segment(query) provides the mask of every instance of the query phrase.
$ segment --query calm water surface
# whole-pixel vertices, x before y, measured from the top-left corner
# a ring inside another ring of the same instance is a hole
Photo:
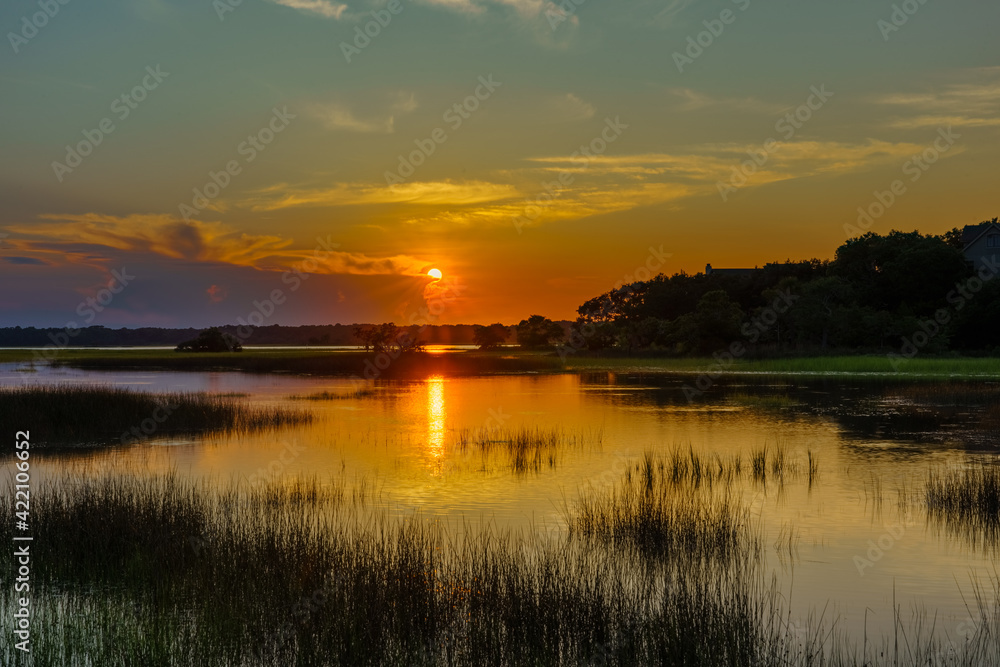
[[[860,642],[867,608],[868,634],[891,634],[893,594],[905,620],[918,608],[937,618],[938,630],[953,636],[969,616],[963,596],[972,603],[972,579],[987,583],[996,572],[996,551],[976,547],[927,520],[918,496],[930,468],[965,465],[971,456],[996,457],[999,446],[996,384],[940,386],[861,383],[848,380],[781,381],[732,377],[690,404],[680,389],[694,377],[602,372],[598,373],[460,378],[435,377],[416,382],[379,382],[368,397],[329,401],[305,401],[291,398],[322,391],[345,393],[356,387],[345,380],[284,375],[131,371],[104,372],[42,367],[30,373],[12,363],[0,365],[0,384],[74,384],[124,385],[145,391],[196,391],[246,394],[246,402],[312,410],[317,417],[311,425],[262,434],[151,439],[143,445],[48,458],[37,465],[46,473],[72,466],[95,472],[122,463],[150,473],[174,468],[182,474],[218,478],[311,475],[351,480],[365,479],[380,489],[379,501],[394,512],[441,518],[460,529],[476,530],[485,522],[515,530],[564,531],[565,509],[581,491],[606,488],[646,450],[667,453],[679,447],[710,456],[742,454],[745,468],[752,449],[784,447],[792,469],[782,484],[760,485],[745,475],[739,490],[763,526],[767,548],[765,567],[798,616],[827,609],[826,618]],[[455,447],[460,430],[497,426],[559,428],[581,442],[560,449],[556,464],[517,476],[500,460]],[[810,486],[805,470],[807,450],[819,459],[819,475]],[[900,510],[896,499],[901,488],[917,496],[909,511]],[[882,556],[859,570],[870,549],[881,541]]]

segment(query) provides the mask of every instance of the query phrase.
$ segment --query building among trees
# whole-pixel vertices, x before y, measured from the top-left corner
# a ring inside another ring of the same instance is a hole
[[[978,267],[985,259],[996,265],[1000,259],[1000,223],[996,217],[992,220],[975,225],[965,226],[962,234],[963,252],[967,261],[971,263],[974,267]]]

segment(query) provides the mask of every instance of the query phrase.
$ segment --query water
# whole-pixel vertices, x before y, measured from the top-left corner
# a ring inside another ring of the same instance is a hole
[[[254,435],[164,436],[127,449],[89,450],[36,462],[43,474],[73,465],[92,472],[120,464],[153,473],[175,468],[180,474],[218,478],[314,475],[370,481],[381,489],[380,500],[393,512],[439,517],[459,529],[475,530],[485,522],[515,530],[563,531],[566,508],[582,490],[606,488],[645,451],[668,453],[676,448],[725,457],[740,453],[747,468],[752,449],[785,447],[791,469],[784,484],[757,485],[746,474],[738,489],[764,527],[765,568],[799,617],[826,609],[826,620],[840,619],[837,626],[860,642],[866,621],[869,636],[893,632],[893,596],[905,621],[913,609],[923,609],[953,639],[969,616],[963,596],[971,600],[971,582],[995,574],[995,553],[971,546],[926,520],[918,495],[931,467],[963,465],[970,454],[996,456],[997,384],[916,385],[863,382],[846,379],[779,381],[733,376],[690,404],[681,389],[693,376],[599,373],[458,378],[436,377],[414,382],[377,382],[372,395],[344,400],[304,401],[290,398],[325,391],[344,394],[357,386],[335,378],[207,372],[87,371],[40,366],[33,373],[5,363],[0,366],[0,384],[112,384],[147,391],[197,391],[246,394],[242,401],[312,410],[317,418],[310,425]],[[561,448],[556,466],[517,476],[501,461],[455,448],[459,430],[496,426],[558,428],[583,439],[582,445]],[[819,460],[819,476],[809,485],[806,456],[808,450]],[[918,498],[906,512],[896,506],[901,488]]]

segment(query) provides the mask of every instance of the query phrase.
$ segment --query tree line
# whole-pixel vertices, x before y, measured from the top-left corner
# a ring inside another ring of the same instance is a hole
[[[849,240],[837,248],[834,259],[776,262],[746,274],[709,273],[663,275],[608,291],[581,304],[569,338],[576,347],[591,350],[659,350],[673,355],[704,354],[743,340],[756,349],[779,351],[882,350],[902,347],[919,332],[924,332],[923,351],[1000,352],[1000,280],[991,281],[1000,267],[973,267],[964,256],[960,228],[938,235],[893,231],[883,236],[872,232]]]
[[[326,345],[359,346],[374,352],[413,352],[429,344],[474,344],[485,351],[514,343],[533,350],[560,346],[560,350],[677,355],[707,354],[738,341],[759,352],[875,351],[905,347],[917,337],[923,352],[1000,353],[1000,281],[992,280],[1000,266],[986,272],[965,260],[960,228],[938,235],[893,231],[883,236],[870,232],[841,244],[830,261],[815,259],[774,263],[744,274],[678,272],[624,285],[589,299],[579,306],[575,322],[556,322],[535,314],[514,325],[435,325],[399,327],[392,323],[372,324],[251,327],[252,335],[239,340],[252,345]],[[219,348],[237,334],[235,325],[208,330],[155,328],[113,329],[97,326],[74,331],[73,346],[178,345],[180,350],[197,351]],[[57,339],[60,328],[0,327],[0,347],[42,347]]]

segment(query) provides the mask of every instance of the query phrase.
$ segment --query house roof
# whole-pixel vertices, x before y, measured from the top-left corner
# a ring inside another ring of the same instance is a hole
[[[968,247],[978,240],[984,233],[993,228],[1000,232],[1000,225],[995,221],[989,221],[974,225],[968,225],[964,227],[961,239],[965,247]]]

